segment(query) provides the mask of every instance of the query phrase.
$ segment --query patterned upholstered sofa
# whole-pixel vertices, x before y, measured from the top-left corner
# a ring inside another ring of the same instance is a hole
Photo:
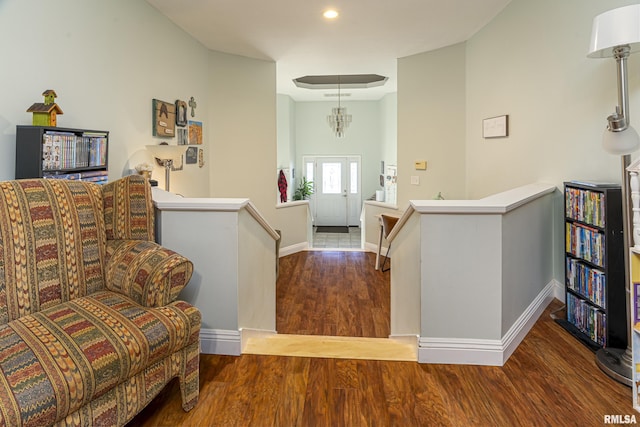
[[[183,408],[188,411],[197,403],[199,389],[199,348],[200,312],[188,303],[175,300],[194,270],[191,261],[154,243],[154,220],[149,183],[141,176],[130,176],[102,186],[86,182],[38,179],[0,182],[0,425],[14,426],[81,425],[123,425],[152,400],[172,378],[179,377]]]

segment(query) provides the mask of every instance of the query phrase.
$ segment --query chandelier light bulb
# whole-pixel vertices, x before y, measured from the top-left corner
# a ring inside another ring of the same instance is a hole
[[[341,107],[340,100],[341,93],[340,92],[340,78],[338,75],[338,107],[332,108],[332,114],[327,116],[327,121],[329,125],[334,133],[336,137],[341,138],[344,136],[344,131],[349,125],[352,120],[352,117],[349,113],[348,115],[346,107]]]

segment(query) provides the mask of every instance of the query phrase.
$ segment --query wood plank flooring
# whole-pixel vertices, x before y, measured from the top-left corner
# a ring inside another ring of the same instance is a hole
[[[631,389],[608,378],[595,364],[594,354],[553,321],[550,314],[561,307],[561,302],[554,301],[503,367],[418,364],[414,362],[401,362],[248,355],[234,356],[202,355],[200,365],[200,402],[190,413],[182,412],[179,389],[174,380],[153,402],[131,422],[130,426],[459,426],[596,426],[604,424],[604,415],[625,414],[640,416],[632,409]],[[346,275],[360,263],[342,254],[327,254],[323,257],[286,257],[281,260],[281,273],[301,262],[322,265],[322,269]],[[313,330],[311,323],[298,318],[304,312],[297,308],[279,321],[284,328],[287,319],[293,319],[297,326]],[[349,330],[331,319],[321,329]],[[324,297],[330,306],[338,306],[337,296]],[[364,333],[375,331],[379,325],[356,328]],[[336,313],[332,316],[352,320],[352,315]],[[317,309],[316,301],[306,302],[309,309]],[[294,273],[312,280],[303,270]],[[355,295],[362,291],[350,290]],[[318,298],[314,293],[309,299]]]
[[[280,258],[280,273],[277,284],[276,297],[276,330],[281,334],[317,335],[386,338],[390,335],[390,271],[382,272],[374,269],[375,261],[375,254],[369,252],[315,251],[306,251]]]

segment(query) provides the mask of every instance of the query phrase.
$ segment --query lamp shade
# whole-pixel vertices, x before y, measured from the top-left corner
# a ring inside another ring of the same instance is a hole
[[[591,58],[613,57],[613,48],[617,46],[626,45],[630,45],[630,53],[640,51],[640,4],[635,4],[607,11],[596,16],[593,20],[590,48],[587,56]]]
[[[603,136],[602,143],[604,150],[611,154],[618,155],[626,155],[634,152],[640,148],[640,137],[634,128],[629,125],[625,131],[615,132],[605,129]]]
[[[187,146],[185,145],[146,145],[145,148],[156,158],[162,160],[172,160],[176,161],[186,152]]]

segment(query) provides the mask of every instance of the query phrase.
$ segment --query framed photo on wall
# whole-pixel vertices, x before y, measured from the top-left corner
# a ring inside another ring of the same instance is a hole
[[[176,113],[175,104],[155,99],[153,99],[153,136],[164,137],[175,137],[175,127]]]
[[[176,100],[175,102],[176,110],[176,125],[182,127],[186,126],[187,124],[187,103],[184,101],[180,100]]]
[[[186,152],[185,155],[185,163],[188,164],[196,164],[198,160],[198,148],[194,146],[192,147],[188,147]]]
[[[508,136],[508,114],[500,116],[489,118],[483,120],[483,138],[499,138]]]
[[[179,128],[175,131],[177,131],[178,142],[177,140],[178,145],[188,145],[189,141],[188,139],[189,137],[187,128]]]
[[[202,126],[202,122],[194,121],[188,121],[189,143],[191,145],[201,145],[203,142]]]

